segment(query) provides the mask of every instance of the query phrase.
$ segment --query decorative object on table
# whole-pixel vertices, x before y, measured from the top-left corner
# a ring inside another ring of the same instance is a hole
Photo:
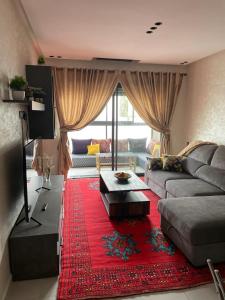
[[[45,57],[42,55],[41,54],[38,58],[38,61],[37,61],[39,65],[45,64]]]
[[[17,76],[17,75],[12,79],[11,80],[9,85],[12,91],[12,96],[13,100],[24,100],[25,98],[25,90],[27,85],[27,81],[21,76]]]
[[[118,180],[120,183],[124,183],[128,182],[128,179],[132,177],[131,176],[129,173],[123,172],[117,172],[119,173],[115,173],[114,175]]]
[[[39,166],[40,166],[41,173],[43,177],[43,186],[46,187],[46,184],[49,188],[51,185],[50,177],[51,173],[51,169],[54,167],[53,162],[53,158],[46,155],[42,156],[40,156],[37,158]]]

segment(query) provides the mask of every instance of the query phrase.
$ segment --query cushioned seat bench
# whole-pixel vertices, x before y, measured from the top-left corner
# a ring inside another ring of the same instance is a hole
[[[206,258],[212,258],[214,263],[220,262],[225,260],[225,196],[206,196],[204,197],[188,197],[161,199],[158,204],[158,209],[161,215],[161,227],[163,232],[177,245],[190,261],[193,265],[197,266],[206,265]]]
[[[81,154],[72,154],[73,167],[75,168],[82,167],[95,167],[96,165],[96,157],[95,155]],[[150,157],[150,154],[146,153],[128,152],[119,152],[118,155],[118,163],[122,163],[127,162],[127,158],[131,156],[133,156],[136,161],[136,164],[144,169],[147,161],[147,156]],[[110,153],[106,153],[107,155]],[[105,154],[103,153],[102,153],[103,155]]]

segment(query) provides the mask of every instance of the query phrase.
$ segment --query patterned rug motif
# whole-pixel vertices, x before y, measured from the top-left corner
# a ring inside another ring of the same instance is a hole
[[[172,242],[165,237],[160,229],[160,216],[157,209],[158,196],[148,190],[145,194],[151,201],[151,208],[150,215],[146,217],[120,220],[110,220],[107,214],[99,192],[99,180],[95,178],[82,178],[84,179],[67,180],[64,198],[63,243],[57,300],[101,298],[129,295],[191,287],[209,282],[211,278],[207,267],[199,268],[194,268]],[[223,265],[220,269],[224,273],[225,269]]]

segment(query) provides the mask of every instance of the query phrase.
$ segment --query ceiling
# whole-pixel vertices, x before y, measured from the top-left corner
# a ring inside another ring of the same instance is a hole
[[[23,6],[43,54],[47,57],[51,55],[71,59],[90,60],[95,57],[138,60],[143,63],[166,64],[179,64],[185,61],[189,63],[225,49],[225,0],[219,0],[95,0],[20,0]],[[145,33],[158,21],[164,23],[150,34]]]

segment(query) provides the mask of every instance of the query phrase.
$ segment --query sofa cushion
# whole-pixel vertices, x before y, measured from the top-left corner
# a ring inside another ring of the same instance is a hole
[[[130,139],[128,139],[129,143],[129,150],[132,152],[146,152],[146,146],[147,138],[135,139],[128,138]]]
[[[118,151],[119,152],[128,152],[128,139],[119,139],[117,143]]]
[[[188,179],[186,180],[193,178],[191,175],[184,173],[171,172],[158,170],[156,171],[149,171],[148,175],[149,179],[150,180],[151,180],[156,184],[157,184],[163,188],[165,188],[166,184],[166,182],[172,180],[177,179],[181,180],[182,179]]]
[[[209,164],[210,163],[214,153],[218,146],[214,144],[209,144],[211,145],[204,145],[200,146],[191,152],[188,156],[189,157],[190,157],[205,164]]]
[[[163,168],[163,162],[162,158],[158,158],[150,157],[152,158],[147,157],[148,165],[148,169],[153,171],[158,170],[162,170]]]
[[[183,167],[182,162],[183,158],[182,156],[178,156],[168,155],[170,156],[165,155],[164,157],[163,155],[163,170],[166,171],[181,172],[179,173],[183,172]]]
[[[166,191],[175,197],[190,197],[194,196],[215,195],[220,195],[225,194],[225,192],[215,186],[208,183],[200,179],[182,179],[178,180],[170,180],[166,182]]]
[[[103,153],[109,153],[110,151],[111,139],[92,139],[92,144],[99,144],[100,146],[100,152]]]
[[[74,168],[79,167],[95,167],[96,165],[96,156],[92,155],[84,154],[72,154],[72,158],[73,166]]]
[[[218,147],[215,152],[212,159],[211,163],[211,167],[212,165],[213,167],[225,170],[225,146],[221,146],[223,145],[219,146]]]
[[[158,202],[158,210],[162,215],[180,234],[184,239],[191,243],[195,245],[223,242],[225,241],[225,196],[208,196],[204,197],[191,197],[183,198],[163,199]]]
[[[217,168],[211,167],[213,166],[204,165],[197,170],[196,175],[196,176],[205,181],[216,186],[221,189],[225,191],[225,170],[224,170]]]
[[[72,139],[72,153],[75,154],[87,154],[87,146],[91,144],[91,139]]]
[[[182,160],[182,164],[184,171],[185,171],[190,174],[194,176],[196,176],[195,173],[200,167],[204,165],[203,163],[194,159],[190,157],[186,157],[186,158]]]

